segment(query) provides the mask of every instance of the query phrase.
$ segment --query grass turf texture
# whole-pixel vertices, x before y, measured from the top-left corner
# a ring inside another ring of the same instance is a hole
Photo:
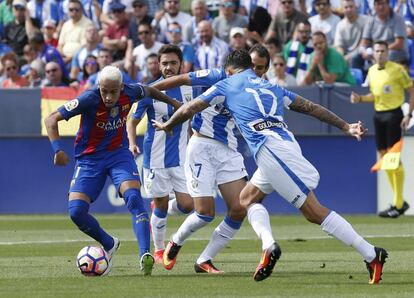
[[[195,273],[193,267],[194,262],[205,246],[214,228],[222,218],[218,217],[207,227],[199,231],[185,243],[178,256],[177,262],[173,270],[167,271],[159,265],[155,266],[152,277],[144,277],[139,270],[136,243],[133,236],[128,215],[105,216],[97,214],[102,226],[121,239],[121,248],[115,256],[111,275],[103,277],[83,277],[75,267],[75,257],[81,248],[95,243],[76,229],[66,216],[34,216],[22,215],[18,216],[0,216],[0,297],[73,297],[77,296],[102,297],[288,297],[414,297],[414,217],[403,217],[396,220],[379,218],[375,216],[346,216],[355,228],[373,244],[387,249],[390,256],[386,264],[381,285],[368,286],[368,274],[360,255],[352,249],[325,235],[318,226],[307,223],[301,216],[275,216],[271,218],[273,232],[282,249],[282,256],[270,278],[261,282],[254,282],[252,275],[260,259],[261,244],[246,221],[234,240],[216,257],[213,264],[226,272],[222,277]],[[185,217],[169,217],[167,235],[176,230]]]

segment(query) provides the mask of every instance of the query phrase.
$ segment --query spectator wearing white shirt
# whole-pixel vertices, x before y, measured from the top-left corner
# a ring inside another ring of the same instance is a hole
[[[224,41],[214,36],[214,32],[211,24],[207,21],[201,21],[198,26],[198,28],[200,35],[200,39],[198,47],[196,49],[196,56],[194,66],[195,69],[205,69],[218,68],[224,65],[225,60],[229,52],[229,48],[228,44]]]
[[[160,10],[155,14],[154,19],[151,24],[153,28],[157,29],[157,40],[164,42],[166,39],[166,34],[168,30],[168,24],[175,22],[179,23],[181,27],[182,27],[191,20],[191,16],[187,13],[180,11],[180,0],[164,0],[164,10]]]
[[[78,0],[70,0],[68,6],[69,15],[69,19],[64,23],[60,32],[58,43],[58,50],[62,55],[65,63],[70,62],[72,58],[80,48],[86,44],[85,33],[87,27],[93,24],[92,21],[83,15],[83,8],[81,2]]]
[[[323,32],[326,36],[328,45],[333,45],[336,28],[337,24],[339,23],[340,19],[337,15],[333,14],[331,7],[330,0],[315,0],[315,7],[318,14],[309,18],[310,25],[311,23],[312,32]]]
[[[146,59],[149,54],[154,53],[158,53],[158,51],[164,44],[157,41],[155,41],[153,31],[151,25],[146,23],[141,23],[138,27],[138,36],[141,42],[140,45],[133,49],[132,54],[132,58],[135,63],[135,68],[136,69],[132,68],[132,77],[134,78],[138,71],[138,78],[148,76],[146,66]]]

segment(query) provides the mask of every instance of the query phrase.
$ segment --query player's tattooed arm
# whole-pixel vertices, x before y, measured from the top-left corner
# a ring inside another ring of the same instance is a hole
[[[201,99],[197,98],[196,99],[185,104],[180,107],[172,116],[167,122],[163,123],[153,120],[153,126],[158,130],[164,130],[170,133],[175,126],[179,124],[184,122],[189,119],[195,114],[209,107],[209,104]]]
[[[323,107],[299,96],[297,96],[295,100],[289,106],[291,110],[305,114],[310,115],[320,120],[336,127],[342,130],[346,134],[356,138],[359,142],[362,136],[366,133],[367,130],[360,121],[353,123],[349,124],[334,113]]]
[[[160,91],[154,88],[149,86],[145,86],[145,93],[146,95],[159,101],[161,101],[172,106],[177,110],[182,104],[181,102],[168,96]]]
[[[324,122],[334,126],[344,131],[348,130],[349,124],[341,118],[334,113],[330,111],[324,107],[318,104],[316,104],[298,95],[295,100],[290,104],[289,108],[294,111],[312,116]]]

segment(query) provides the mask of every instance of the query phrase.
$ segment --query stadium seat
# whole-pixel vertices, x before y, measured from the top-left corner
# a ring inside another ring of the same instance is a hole
[[[351,68],[350,70],[352,75],[355,77],[357,85],[362,85],[364,81],[363,73],[362,70],[361,70],[357,68]]]

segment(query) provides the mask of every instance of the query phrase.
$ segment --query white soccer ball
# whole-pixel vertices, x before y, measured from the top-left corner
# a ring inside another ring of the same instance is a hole
[[[104,250],[100,247],[91,246],[87,246],[82,248],[78,254],[76,263],[77,267],[83,275],[88,276],[99,276],[104,273],[108,266],[108,259],[106,254]]]

